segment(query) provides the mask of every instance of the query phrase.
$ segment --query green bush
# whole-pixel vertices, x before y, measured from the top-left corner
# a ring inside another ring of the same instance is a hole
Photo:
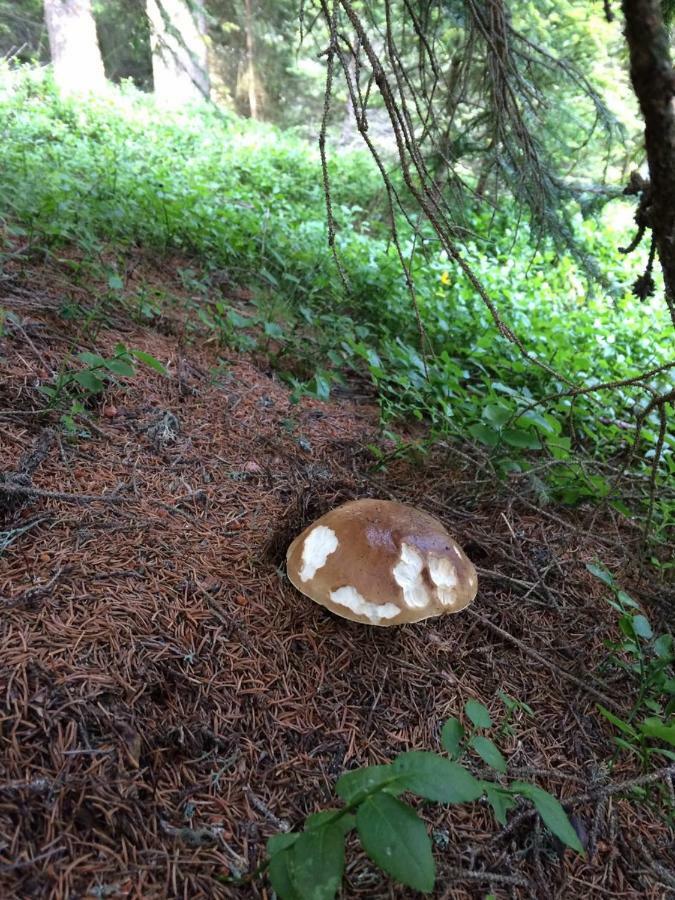
[[[363,152],[342,153],[330,162],[333,208],[338,225],[337,246],[350,286],[344,291],[328,246],[322,176],[317,149],[271,126],[248,122],[207,107],[169,114],[129,87],[86,101],[60,99],[47,77],[35,70],[0,70],[0,213],[10,236],[55,254],[68,243],[78,245],[92,261],[104,246],[118,250],[138,246],[154,253],[176,252],[194,260],[207,285],[196,324],[216,331],[219,341],[243,349],[259,346],[272,352],[276,368],[296,390],[328,396],[333,381],[351,367],[367,374],[377,389],[384,421],[419,419],[429,424],[432,438],[457,436],[474,441],[489,451],[498,474],[528,471],[541,496],[569,503],[606,496],[626,515],[636,509],[613,492],[611,476],[623,466],[633,434],[626,425],[650,398],[644,389],[628,385],[593,395],[547,399],[569,387],[565,380],[527,362],[500,332],[467,278],[445,258],[424,228],[415,237],[402,215],[398,223],[403,252],[410,260],[425,337],[425,352],[395,248],[389,242],[382,188],[375,167]],[[506,323],[535,355],[579,386],[630,378],[668,361],[668,325],[659,297],[640,304],[613,280],[626,264],[616,251],[617,233],[577,217],[577,230],[602,273],[606,287],[592,295],[576,263],[534,242],[525,225],[515,228],[507,207],[489,221],[482,212],[463,211],[472,223],[472,238],[463,246],[466,258],[489,291]],[[239,313],[209,303],[208,273],[222,271],[254,290],[258,312],[245,323]],[[631,468],[643,497],[660,424],[655,411],[647,418]],[[675,476],[675,436],[667,433],[658,473],[665,482]],[[664,531],[674,523],[672,497],[657,492],[654,519]],[[653,377],[648,388],[663,393],[673,377],[671,369]]]

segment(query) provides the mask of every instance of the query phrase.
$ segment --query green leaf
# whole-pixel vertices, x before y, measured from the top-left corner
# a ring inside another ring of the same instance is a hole
[[[72,378],[84,388],[91,393],[97,393],[101,392],[104,386],[104,381],[92,372],[87,370],[75,373]]]
[[[105,361],[105,368],[117,375],[121,376],[130,377],[135,375],[135,370],[132,364],[122,359],[110,359]]]
[[[496,818],[499,824],[505,825],[507,820],[507,813],[515,806],[516,802],[515,798],[508,790],[498,787],[490,782],[483,782],[483,786],[488,800],[494,812]]]
[[[619,747],[631,753],[637,754],[639,745],[634,742],[627,741],[621,738],[614,734],[613,739],[614,743]]]
[[[618,620],[619,627],[623,634],[628,637],[633,641],[635,641],[635,634],[632,615],[625,614]]]
[[[654,738],[664,741],[675,747],[675,723],[671,724],[667,724],[655,718],[651,718],[644,721],[640,727],[641,732],[647,737]]]
[[[520,782],[514,782],[510,785],[512,790],[531,800],[544,823],[552,833],[556,835],[562,843],[583,855],[584,851],[577,834],[560,803],[556,798],[540,787],[531,784]]]
[[[411,751],[400,754],[393,762],[392,769],[400,774],[400,783],[408,790],[426,799],[441,803],[461,803],[474,801],[483,794],[481,783],[460,765],[436,754],[426,751]]]
[[[550,439],[547,441],[547,445],[553,457],[560,460],[569,458],[571,454],[571,438],[564,436],[559,436],[554,439]]]
[[[280,325],[275,322],[265,322],[263,329],[264,336],[275,338],[283,338],[284,332]],[[247,320],[243,320],[246,325],[250,324]]]
[[[310,830],[324,826],[327,822],[342,811],[338,809],[330,809],[310,815],[305,821],[304,830]],[[357,824],[354,816],[350,814],[343,814],[332,823],[331,827],[337,827],[344,836]]]
[[[662,634],[654,642],[653,647],[656,654],[661,660],[670,660],[673,655],[673,636],[669,634]]]
[[[435,866],[432,854],[432,845],[424,824],[410,807],[388,794],[380,793],[366,799],[357,811],[357,828],[363,846],[370,859],[396,880],[416,890],[429,893],[433,888],[435,880]]]
[[[607,570],[602,567],[592,563],[587,563],[586,568],[589,572],[609,586],[613,588],[615,584],[614,578]]]
[[[653,748],[648,748],[647,752],[651,755],[661,755],[674,762],[675,762],[675,752],[659,747]]]
[[[463,727],[458,719],[453,717],[448,720],[444,725],[441,732],[441,742],[443,747],[450,755],[452,759],[458,759],[461,754],[461,742],[465,736],[465,732]]]
[[[119,275],[112,273],[108,278],[108,285],[110,289],[118,291],[123,289],[124,285],[123,281]]]
[[[328,400],[330,397],[331,386],[330,381],[323,372],[317,372],[314,377],[314,393],[318,399],[324,400]]]
[[[133,349],[128,352],[142,363],[166,376],[168,373],[164,365],[152,355],[144,351],[136,349]]]
[[[621,731],[634,739],[638,739],[638,733],[631,725],[618,717],[599,703],[597,706],[601,714],[611,723],[617,727]]]
[[[234,309],[229,309],[227,312],[227,320],[233,327],[238,329],[247,327],[251,325],[251,321],[245,317],[240,315]],[[264,329],[264,333],[269,336],[275,336],[274,328],[279,329],[280,332],[279,326],[275,326],[274,323],[266,323]]]
[[[345,864],[344,835],[339,827],[328,825],[304,831],[293,845],[289,853],[288,869],[293,887],[304,900],[332,900],[341,884]]]
[[[479,735],[471,737],[470,745],[490,767],[504,774],[507,772],[507,764],[504,757],[493,741],[486,737]]]
[[[292,832],[286,833],[282,832],[273,835],[268,838],[267,845],[267,854],[271,857],[293,845],[297,841],[300,836],[300,832]]]
[[[290,850],[285,850],[277,853],[271,857],[268,873],[271,884],[278,897],[282,900],[305,900],[297,891],[292,883],[290,871]]]
[[[492,727],[492,722],[488,708],[478,701],[471,699],[466,702],[464,707],[464,711],[473,724],[477,727],[486,729]]]
[[[653,632],[650,623],[644,615],[638,614],[633,616],[632,623],[634,631],[638,636],[648,640],[653,637]]]
[[[349,805],[359,798],[379,789],[387,789],[389,793],[401,794],[405,788],[398,783],[399,776],[390,765],[374,765],[348,772],[342,775],[338,780],[335,787],[336,793]]]
[[[482,443],[490,447],[495,447],[499,441],[499,433],[493,429],[481,423],[475,423],[467,428],[470,435]]]
[[[513,410],[506,406],[499,404],[489,404],[483,408],[482,418],[497,428],[500,428],[513,417]]]
[[[87,351],[83,351],[77,355],[77,358],[85,365],[90,368],[101,368],[105,366],[106,360],[101,355],[93,353]]]
[[[531,410],[524,413],[517,421],[518,424],[522,421],[531,423],[549,434],[557,436],[561,433],[562,427],[559,421],[550,415],[543,415]]]
[[[524,449],[540,449],[542,445],[540,440],[536,433],[528,430],[513,428],[508,428],[503,430],[502,434],[502,438],[508,445]]]
[[[617,598],[623,606],[633,607],[631,608],[639,609],[639,605],[629,594],[622,590],[618,590],[616,594]]]
[[[216,327],[214,322],[208,314],[203,308],[199,308],[197,311],[198,316],[203,323],[208,327],[212,329]]]

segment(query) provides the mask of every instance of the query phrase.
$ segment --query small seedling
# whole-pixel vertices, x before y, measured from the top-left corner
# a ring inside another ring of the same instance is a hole
[[[346,773],[336,782],[336,793],[345,805],[308,816],[302,831],[276,834],[268,839],[266,859],[254,874],[267,870],[273,888],[281,900],[332,900],[340,888],[345,866],[345,838],[354,829],[368,857],[397,882],[420,892],[432,892],[435,882],[435,864],[432,851],[433,845],[426,826],[413,807],[400,799],[406,792],[433,803],[464,804],[486,798],[500,823],[504,825],[508,813],[521,797],[531,801],[545,826],[565,845],[582,854],[584,849],[560,802],[545,790],[531,783],[504,780],[509,766],[500,750],[483,732],[492,728],[492,719],[486,706],[471,699],[464,706],[466,726],[456,718],[449,719],[441,730],[441,743],[448,756],[426,751],[410,751],[399,754],[391,763],[363,767]],[[459,761],[469,751],[476,752],[501,780],[497,782],[477,778]]]
[[[602,706],[598,706],[601,714],[619,730],[614,739],[618,748],[638,755],[645,768],[653,756],[663,756],[675,762],[675,643],[671,634],[665,633],[656,635],[651,624],[638,603],[618,585],[610,572],[597,564],[587,564],[587,570],[610,588],[613,596],[607,602],[619,613],[618,624],[622,637],[617,641],[609,640],[605,642],[610,653],[608,659],[611,664],[625,671],[637,688],[637,696],[626,718],[622,719]]]
[[[52,384],[39,386],[39,390],[48,400],[48,409],[63,409],[62,424],[68,433],[75,434],[78,430],[74,419],[85,412],[85,404],[93,398],[99,396],[116,377],[133,377],[136,373],[136,363],[139,362],[161,373],[167,375],[166,370],[162,363],[150,354],[138,349],[128,349],[121,343],[116,346],[114,354],[108,358],[85,350],[74,358],[80,365],[79,369],[72,366],[72,358],[65,361]]]
[[[239,351],[246,351],[253,350],[257,345],[256,339],[249,334],[246,329],[250,329],[256,323],[241,315],[222,301],[217,301],[208,310],[203,306],[199,306],[197,310],[198,317],[205,326],[214,333],[218,345],[230,347]]]

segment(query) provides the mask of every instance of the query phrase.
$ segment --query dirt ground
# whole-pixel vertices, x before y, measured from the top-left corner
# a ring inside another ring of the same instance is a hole
[[[606,589],[586,571],[584,563],[599,559],[623,578],[658,623],[674,591],[638,578],[629,561],[639,534],[629,525],[590,510],[537,509],[525,483],[497,486],[476,458],[442,448],[422,462],[393,460],[383,471],[367,446],[379,442],[377,409],[357,384],[332,401],[291,403],[288,390],[264,362],[187,340],[179,321],[168,316],[143,329],[118,314],[97,335],[95,349],[110,352],[118,341],[151,353],[168,367],[169,378],[144,367],[111,389],[91,409],[89,435],[66,436],[36,390],[63,361],[74,326],[60,314],[67,297],[86,305],[89,289],[69,282],[62,269],[23,264],[0,281],[0,305],[16,314],[0,339],[0,692],[0,895],[4,898],[267,898],[273,895],[263,878],[236,888],[217,877],[251,872],[263,857],[266,837],[335,802],[333,784],[344,769],[387,760],[403,749],[439,749],[439,727],[472,696],[486,704],[503,730],[498,739],[514,776],[531,778],[564,800],[589,848],[585,859],[560,850],[524,803],[502,830],[485,804],[423,808],[435,842],[438,898],[531,897],[663,898],[675,895],[675,833],[664,824],[664,807],[674,800],[675,767],[645,778],[636,761],[623,755],[609,774],[613,730],[596,711],[598,701],[624,713],[631,703],[624,679],[606,665],[605,639],[617,637],[616,615],[605,601]],[[396,498],[438,514],[480,569],[479,598],[466,613],[399,628],[371,629],[337,618],[298,594],[284,576],[286,544],[312,519],[340,501],[365,496]],[[382,876],[350,839],[344,897],[415,897]],[[508,722],[498,690],[530,705]],[[148,266],[142,277],[172,280]],[[634,793],[617,787],[637,778]],[[95,348],[85,333],[78,349]]]

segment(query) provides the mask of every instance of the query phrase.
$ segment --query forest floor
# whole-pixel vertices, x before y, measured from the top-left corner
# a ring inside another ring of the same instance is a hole
[[[77,328],[60,313],[67,297],[86,305],[100,286],[74,283],[63,264],[19,261],[2,276],[0,305],[14,313],[0,338],[0,719],[0,895],[4,898],[167,898],[270,897],[264,879],[235,889],[217,876],[252,871],[263,857],[266,837],[335,802],[333,784],[342,771],[410,749],[439,749],[439,727],[472,696],[489,706],[502,731],[497,738],[514,776],[531,778],[566,802],[589,849],[585,859],[554,844],[525,805],[501,829],[486,804],[424,808],[436,844],[438,898],[564,897],[663,898],[675,892],[675,836],[664,822],[659,791],[673,792],[673,771],[645,777],[636,760],[624,753],[609,774],[606,763],[613,756],[612,728],[596,711],[599,702],[624,715],[631,704],[623,673],[606,665],[605,640],[619,636],[607,589],[584,566],[601,559],[661,623],[667,589],[641,577],[631,562],[639,531],[595,509],[539,509],[523,481],[498,486],[477,457],[443,447],[422,461],[392,459],[383,471],[367,447],[379,441],[375,400],[357,383],[329,403],[305,398],[297,405],[264,360],[187,341],[179,311],[142,328],[118,311],[92,340],[80,335],[77,349],[110,354],[118,342],[150,353],[167,366],[169,378],[142,366],[91,406],[86,435],[68,437],[36,388],[61,366]],[[319,514],[345,500],[365,496],[395,498],[440,516],[479,568],[480,584],[476,604],[460,615],[392,629],[368,628],[333,616],[296,592],[283,575],[284,551],[290,539]],[[345,897],[408,897],[415,893],[393,885],[357,851],[353,841],[345,881]],[[133,277],[154,278],[179,295],[172,278],[146,259]],[[507,717],[498,690],[530,706]],[[641,791],[616,789],[636,778]]]

